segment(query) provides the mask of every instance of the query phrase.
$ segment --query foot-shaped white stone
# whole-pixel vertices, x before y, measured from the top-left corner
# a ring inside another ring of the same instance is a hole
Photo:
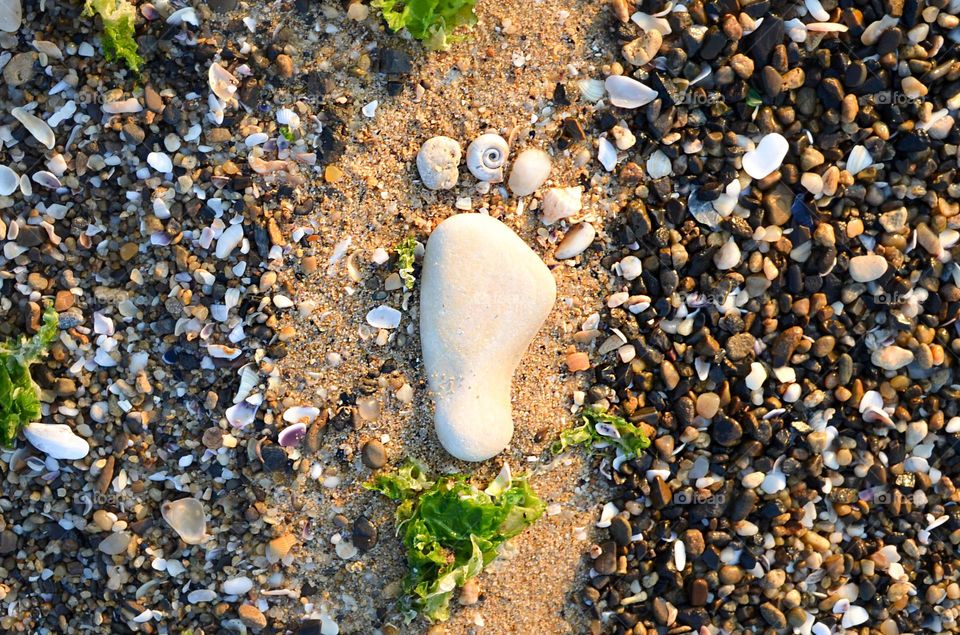
[[[434,231],[427,242],[421,284],[421,335],[424,365],[436,405],[435,422],[439,440],[446,450],[460,460],[481,461],[495,456],[509,444],[513,431],[510,395],[513,374],[524,352],[551,310],[556,297],[556,286],[550,271],[536,254],[508,227],[492,217],[473,213],[455,215],[442,222]]]

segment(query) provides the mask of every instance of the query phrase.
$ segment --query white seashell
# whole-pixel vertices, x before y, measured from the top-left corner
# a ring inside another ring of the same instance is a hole
[[[229,102],[233,100],[239,83],[239,80],[218,63],[213,62],[208,71],[208,84],[214,95],[225,102]]]
[[[76,460],[84,458],[88,454],[90,449],[87,441],[75,434],[69,426],[64,424],[47,424],[35,422],[29,424],[23,428],[24,436],[34,447],[54,459],[65,460]]]
[[[851,151],[846,163],[846,170],[854,176],[863,170],[873,165],[873,161],[872,157],[864,145],[856,145]]]
[[[658,92],[632,78],[621,75],[611,75],[605,79],[605,87],[609,95],[609,102],[615,106],[631,109],[643,106],[655,100],[658,96]]]
[[[155,170],[163,174],[171,173],[173,169],[172,159],[165,153],[161,152],[150,152],[147,157],[147,163]]]
[[[263,398],[259,393],[248,397],[232,406],[226,410],[225,415],[228,422],[235,428],[242,428],[253,422]]]
[[[805,0],[805,5],[808,11],[814,19],[821,22],[825,22],[829,20],[830,16],[828,12],[823,7],[820,0]]]
[[[670,175],[672,168],[671,162],[667,155],[660,150],[656,150],[648,159],[646,163],[647,176],[652,179],[658,179]]]
[[[548,226],[560,220],[577,214],[582,208],[582,198],[583,186],[562,188],[550,188],[543,197],[542,208],[542,223]]]
[[[423,143],[417,155],[416,162],[421,179],[426,187],[432,190],[443,190],[453,188],[457,183],[459,176],[458,166],[461,159],[461,149],[459,143],[454,139],[444,136],[437,136],[429,139]]]
[[[486,133],[471,142],[467,150],[466,161],[468,169],[478,180],[493,183],[501,183],[504,179],[504,168],[509,151],[509,145],[500,135],[492,133]]]
[[[61,187],[61,182],[55,175],[48,171],[38,171],[33,175],[32,180],[36,183],[48,189],[55,190]]]
[[[283,415],[283,420],[289,423],[303,423],[310,424],[320,415],[320,409],[315,407],[303,406],[296,406],[287,409]]]
[[[19,177],[14,170],[9,167],[4,165],[0,165],[0,196],[8,196],[14,192],[19,187]]]
[[[751,178],[762,179],[779,169],[789,149],[789,144],[785,138],[778,133],[770,133],[763,137],[755,149],[745,153],[742,160],[743,168]]]
[[[596,79],[584,79],[577,82],[577,85],[582,97],[588,102],[595,103],[604,97],[605,89],[604,82]]]
[[[291,109],[287,108],[280,108],[277,113],[276,119],[278,124],[290,126],[292,128],[299,128],[301,121],[299,115]]]
[[[199,544],[205,541],[208,537],[206,533],[206,520],[203,505],[198,499],[190,497],[163,503],[161,507],[161,516],[186,544]]]
[[[253,581],[249,578],[244,576],[227,579],[222,585],[222,590],[225,595],[244,595],[253,588]]]
[[[53,129],[57,128],[62,123],[73,117],[77,110],[77,106],[75,100],[67,100],[47,121],[48,125]]]
[[[663,36],[673,32],[668,21],[660,15],[652,15],[642,12],[636,12],[631,17],[632,21],[645,31],[649,32],[655,30],[659,31]]]
[[[220,259],[225,259],[229,257],[233,251],[243,240],[244,233],[242,224],[233,224],[226,228],[218,239],[215,250],[215,256]]]
[[[850,29],[845,25],[839,23],[829,22],[814,22],[810,23],[806,23],[805,25],[808,31],[817,32],[846,32]]]
[[[543,150],[532,148],[522,151],[514,162],[509,178],[508,185],[512,193],[517,196],[527,196],[536,191],[549,177],[552,167],[551,157]]]
[[[855,605],[850,605],[848,609],[844,612],[841,625],[844,629],[848,629],[857,626],[866,622],[869,620],[869,615],[865,608]]]
[[[574,258],[588,248],[596,236],[596,232],[592,225],[584,222],[574,225],[567,233],[558,245],[554,257],[559,260]]]
[[[142,111],[143,107],[137,98],[132,97],[127,99],[110,102],[105,103],[102,107],[102,112],[109,114],[118,114],[137,113]]]
[[[27,129],[36,140],[49,149],[53,149],[56,143],[54,132],[46,122],[30,113],[20,107],[16,107],[11,110],[11,114]]]
[[[610,526],[612,520],[620,511],[618,507],[612,502],[608,502],[602,507],[600,520],[595,525],[600,528],[605,528]]]
[[[194,26],[199,26],[200,24],[198,16],[195,10],[191,7],[186,7],[175,11],[167,18],[166,22],[173,26],[178,26],[184,23],[190,24]]]
[[[713,260],[718,269],[723,270],[728,270],[734,267],[740,262],[741,254],[739,247],[732,237],[714,254]]]
[[[401,319],[401,315],[400,311],[386,305],[382,305],[373,309],[367,313],[366,318],[367,323],[376,328],[393,329],[398,327]]]
[[[0,31],[11,33],[18,31],[22,23],[22,9],[21,0],[0,0]]]
[[[196,589],[187,594],[187,599],[190,604],[197,604],[211,602],[217,598],[217,595],[215,591],[208,589]]]
[[[614,145],[604,136],[599,138],[598,145],[598,159],[606,171],[610,172],[615,169],[618,161],[617,151]]]

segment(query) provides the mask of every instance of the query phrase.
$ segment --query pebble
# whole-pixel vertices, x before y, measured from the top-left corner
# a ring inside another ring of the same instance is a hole
[[[242,623],[247,627],[256,630],[266,628],[268,623],[265,615],[255,606],[251,604],[243,604],[238,609],[238,615]]]
[[[579,186],[564,188],[549,188],[543,198],[542,205],[542,224],[549,226],[561,220],[577,214],[582,208],[582,200],[583,188]]]
[[[654,100],[658,94],[655,90],[632,78],[621,75],[610,75],[605,79],[604,86],[608,94],[610,103],[615,106],[630,109],[634,109],[648,104]]]
[[[46,454],[52,459],[67,460],[79,460],[85,458],[90,452],[89,442],[79,436],[67,424],[52,424],[35,422],[24,426],[23,433],[26,439],[38,450]]]
[[[552,167],[552,162],[549,155],[541,149],[529,148],[520,153],[513,163],[508,183],[509,190],[517,197],[531,195],[544,184],[549,177]]]
[[[911,351],[898,346],[886,346],[875,351],[871,356],[871,360],[874,365],[885,370],[892,371],[898,370],[908,365],[914,361],[914,353]]]
[[[875,281],[883,276],[889,267],[888,261],[882,256],[873,254],[862,255],[851,258],[849,264],[849,270],[851,277],[854,281],[863,283]]]
[[[461,148],[459,143],[454,139],[444,136],[437,136],[429,139],[423,143],[417,155],[416,162],[420,177],[424,185],[431,190],[446,190],[455,187],[459,178],[459,165],[461,158]]]
[[[363,463],[366,467],[376,470],[384,467],[387,461],[387,453],[385,447],[379,440],[372,439],[363,444],[361,455]]]
[[[779,169],[789,149],[789,144],[785,138],[778,133],[771,133],[764,136],[757,145],[756,148],[745,153],[742,160],[743,168],[752,179],[763,179]]]
[[[596,231],[590,223],[583,222],[575,224],[571,227],[558,244],[554,257],[558,260],[564,260],[574,258],[584,252],[593,242],[596,236]]]
[[[362,551],[368,551],[376,545],[378,538],[378,532],[376,527],[364,516],[359,516],[353,525],[352,536],[352,541],[355,546]]]

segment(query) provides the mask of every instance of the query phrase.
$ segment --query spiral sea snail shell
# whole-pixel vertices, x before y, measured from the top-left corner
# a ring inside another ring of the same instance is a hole
[[[480,136],[470,143],[467,150],[467,166],[471,173],[479,180],[491,183],[498,183],[504,181],[504,168],[509,151],[509,147],[505,139],[494,133],[487,133]]]

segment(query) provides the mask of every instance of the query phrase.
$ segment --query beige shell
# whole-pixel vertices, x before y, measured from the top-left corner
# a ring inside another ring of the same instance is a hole
[[[478,180],[493,183],[501,183],[504,178],[504,170],[509,150],[509,146],[506,140],[498,134],[492,133],[487,133],[478,137],[468,146],[466,160],[468,169]]]

